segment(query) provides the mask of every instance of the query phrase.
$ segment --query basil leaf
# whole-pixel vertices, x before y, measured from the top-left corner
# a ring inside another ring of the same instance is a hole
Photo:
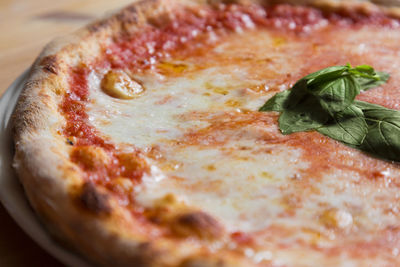
[[[355,101],[355,105],[362,110],[366,121],[368,125],[368,133],[360,149],[389,160],[400,161],[400,111],[396,110],[392,110],[379,105],[369,103],[361,101]]]
[[[367,65],[360,65],[354,68],[353,69],[349,63],[348,65],[349,69],[348,71],[349,73],[359,77],[362,77],[367,78],[373,80],[379,80],[379,78],[376,74],[374,69],[371,66]]]
[[[301,79],[294,85],[290,91],[290,94],[287,101],[285,103],[285,107],[286,109],[290,109],[294,108],[307,97],[307,81],[302,79]]]
[[[356,80],[351,76],[343,76],[338,78],[319,85],[311,88],[309,90],[312,94],[316,96],[320,99],[320,103],[324,110],[325,110],[332,115],[345,109],[352,104],[355,98],[360,92],[360,87]]]
[[[368,65],[360,65],[353,68],[353,69],[361,73],[369,74],[370,75],[374,75],[375,73],[375,69]]]
[[[362,144],[368,132],[368,126],[364,118],[362,110],[354,105],[351,105],[342,112],[336,114],[331,122],[317,129],[318,132],[322,134],[345,144],[354,146],[358,146]]]
[[[362,77],[373,80],[377,80],[379,79],[376,75],[375,71],[371,66],[365,65],[361,65],[354,68],[352,68],[349,64],[348,66],[350,67],[348,71],[349,73],[354,75],[357,76]]]
[[[372,88],[380,86],[386,83],[390,77],[390,76],[388,73],[384,72],[376,72],[377,77],[379,77],[379,79],[377,80],[361,77],[357,77],[356,79],[360,86],[362,91],[368,90]]]
[[[286,90],[282,92],[276,94],[265,103],[259,110],[260,111],[277,111],[279,112],[284,111],[285,108],[284,107],[285,103],[288,99],[290,92],[289,90]]]
[[[400,118],[388,117],[381,120],[374,120],[366,119],[369,125],[368,134],[366,135],[365,142],[362,147],[363,150],[372,153],[376,155],[387,159],[396,161],[400,161]]]
[[[353,104],[362,110],[364,114],[369,112],[373,112],[369,114],[374,114],[377,112],[381,111],[388,110],[388,109],[384,107],[379,105],[366,102],[357,100],[355,100]]]
[[[337,66],[326,68],[308,75],[298,81],[289,91],[278,93],[264,104],[259,111],[277,111],[281,112],[278,122],[282,134],[288,134],[296,132],[316,130],[320,133],[354,148],[368,152],[386,159],[400,161],[400,111],[390,109],[377,105],[355,100],[361,90],[366,90],[384,84],[389,78],[389,74],[384,72],[376,72],[371,66],[361,65],[353,68],[349,63],[345,66]]]
[[[316,72],[309,74],[302,79],[306,80],[308,85],[310,85],[331,80],[341,76],[341,74],[345,72],[348,68],[347,66],[332,66],[334,67],[329,67]]]
[[[291,109],[287,109],[283,111],[278,121],[281,132],[285,135],[297,132],[314,130],[324,125],[330,118],[329,114],[325,112],[319,104],[317,98],[311,96],[307,98],[304,102]]]

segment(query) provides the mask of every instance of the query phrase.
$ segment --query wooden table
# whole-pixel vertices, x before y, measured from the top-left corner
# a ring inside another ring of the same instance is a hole
[[[72,31],[76,29],[108,11],[117,9],[132,2],[132,0],[60,0],[56,1],[48,0],[0,0],[0,94],[4,93],[7,88],[24,70],[28,68],[45,44],[55,37]],[[49,266],[56,267],[63,265],[45,252],[28,237],[16,224],[0,204],[0,266],[12,267],[17,266]]]

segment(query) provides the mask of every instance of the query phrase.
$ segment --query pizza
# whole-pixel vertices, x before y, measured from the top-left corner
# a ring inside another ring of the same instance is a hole
[[[278,112],[258,112],[259,108],[271,97],[292,87],[295,82],[308,74],[330,66],[367,64],[390,74],[389,82],[359,94],[358,99],[396,110],[400,110],[400,19],[396,1],[242,1],[176,1],[150,0],[135,3],[72,34],[53,41],[43,51],[34,64],[13,116],[15,151],[14,166],[31,205],[52,236],[93,263],[104,266],[178,266],[182,267],[253,266],[400,266],[400,169],[398,163],[377,158],[313,131],[283,135],[278,129]]]

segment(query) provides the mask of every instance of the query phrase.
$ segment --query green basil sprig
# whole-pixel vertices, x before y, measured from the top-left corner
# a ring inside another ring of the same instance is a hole
[[[378,105],[355,100],[356,96],[361,92],[384,84],[390,77],[388,73],[375,71],[371,66],[363,65],[353,67],[349,63],[345,66],[335,66],[326,68],[308,75],[299,80],[291,89],[278,93],[266,102],[258,111],[271,111],[281,112],[278,122],[281,132],[286,135],[296,132],[311,131],[315,130],[324,135],[350,146],[388,160],[400,161],[400,111],[388,109]]]

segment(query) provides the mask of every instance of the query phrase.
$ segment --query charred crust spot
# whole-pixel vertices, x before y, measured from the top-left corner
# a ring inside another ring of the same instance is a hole
[[[68,138],[66,140],[67,144],[68,144],[72,146],[75,144]]]
[[[106,194],[98,192],[97,188],[93,182],[86,182],[83,186],[81,192],[79,196],[79,201],[83,208],[97,215],[103,215],[110,214],[111,212],[111,208],[108,201],[108,197]]]
[[[206,257],[202,258],[192,257],[184,260],[179,266],[180,267],[225,267],[230,266],[232,265],[228,265],[223,259],[210,259]]]
[[[248,0],[207,0],[207,3],[212,6],[217,6],[221,4],[247,4],[251,2]]]
[[[196,236],[202,239],[212,239],[220,237],[223,235],[223,229],[219,222],[207,213],[200,211],[191,212],[177,215],[172,223],[172,228],[173,232],[181,236]]]
[[[137,23],[138,21],[137,8],[134,6],[130,6],[126,8],[123,11],[117,15],[117,18],[120,22],[125,23],[131,24],[132,23]]]
[[[105,28],[109,25],[110,21],[109,20],[105,20],[103,21],[99,21],[92,24],[88,26],[88,28],[89,32],[94,33],[98,32],[104,28]]]
[[[55,55],[51,55],[43,58],[40,62],[40,66],[42,66],[43,70],[49,73],[57,74],[58,70],[57,63],[57,58]]]
[[[138,251],[141,256],[144,260],[144,262],[149,259],[159,258],[162,256],[163,252],[159,250],[158,250],[154,247],[153,243],[149,242],[143,242],[138,245]]]
[[[162,264],[164,256],[166,255],[164,250],[156,249],[152,242],[142,242],[138,244],[137,245],[136,249],[127,251],[128,255],[124,255],[130,260],[127,261],[135,264],[131,266],[145,267],[143,266],[164,266],[164,264]]]

